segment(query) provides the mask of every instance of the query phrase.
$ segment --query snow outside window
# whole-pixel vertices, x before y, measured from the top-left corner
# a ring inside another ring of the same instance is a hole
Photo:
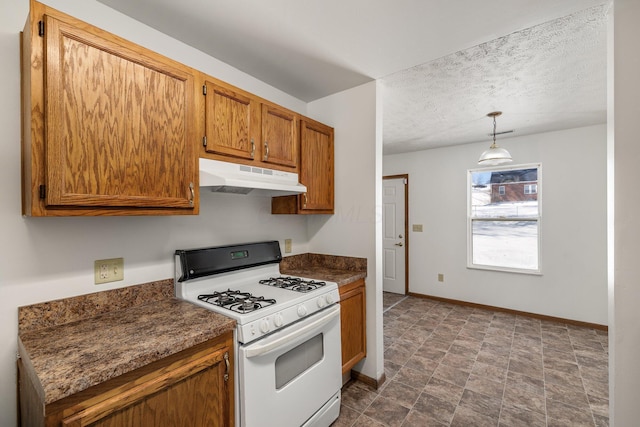
[[[468,170],[468,267],[475,268],[536,274],[540,274],[541,179],[541,164],[536,164],[525,165]]]

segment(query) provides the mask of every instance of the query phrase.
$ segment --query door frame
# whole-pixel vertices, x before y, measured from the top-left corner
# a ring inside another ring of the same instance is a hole
[[[405,179],[406,184],[404,186],[404,205],[405,210],[404,225],[405,247],[404,246],[405,256],[405,295],[409,295],[409,226],[408,222],[409,204],[409,174],[398,174],[394,175],[383,176],[382,180],[395,179]]]

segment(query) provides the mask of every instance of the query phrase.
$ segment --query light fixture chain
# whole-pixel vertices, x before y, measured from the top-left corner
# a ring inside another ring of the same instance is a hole
[[[494,114],[493,119],[493,143],[495,146],[496,140],[496,117]]]

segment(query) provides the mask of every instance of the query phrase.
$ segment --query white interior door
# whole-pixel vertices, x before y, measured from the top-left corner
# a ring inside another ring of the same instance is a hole
[[[406,276],[405,271],[406,267],[405,204],[405,192],[406,178],[383,179],[383,290],[389,292],[401,294],[405,294],[406,286],[405,280]]]

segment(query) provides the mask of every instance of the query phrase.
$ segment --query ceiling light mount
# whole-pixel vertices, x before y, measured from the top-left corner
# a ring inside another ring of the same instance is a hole
[[[493,141],[489,149],[483,152],[478,161],[478,164],[483,165],[499,165],[505,163],[511,162],[512,158],[510,154],[506,149],[499,147],[496,143],[496,118],[503,113],[499,111],[497,111],[486,114],[493,119]]]

